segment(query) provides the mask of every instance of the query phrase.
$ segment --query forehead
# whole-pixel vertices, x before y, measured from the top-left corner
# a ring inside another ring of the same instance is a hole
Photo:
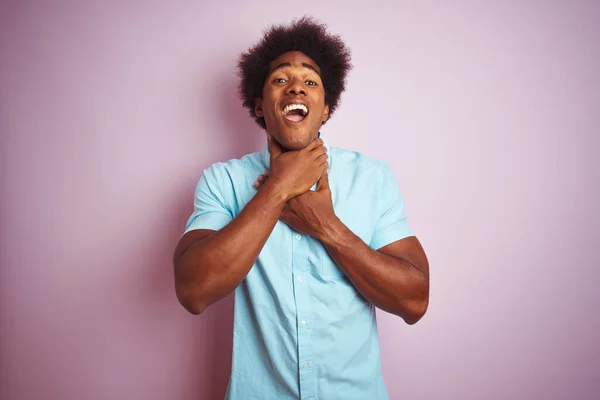
[[[306,68],[313,69],[320,73],[319,67],[315,61],[303,53],[298,51],[293,51],[284,53],[275,59],[270,65],[270,72],[283,64],[287,64],[283,66],[289,66],[297,68]]]

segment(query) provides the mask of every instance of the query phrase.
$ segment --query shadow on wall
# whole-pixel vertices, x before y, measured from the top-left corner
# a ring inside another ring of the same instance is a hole
[[[184,370],[190,371],[191,376],[198,377],[193,392],[194,398],[220,399],[224,398],[231,370],[234,293],[209,307],[202,315],[191,317],[199,323],[191,325],[198,332],[182,333],[182,339],[191,356],[184,360]],[[225,161],[232,158],[238,158],[245,154],[261,150],[264,143],[264,131],[257,126],[242,107],[231,74],[227,74],[208,94],[206,90],[198,90],[200,96],[218,100],[213,102],[213,108],[205,111],[202,115],[216,115],[220,120],[218,124],[222,129],[218,132],[205,132],[198,127],[199,142],[215,140],[219,140],[219,150],[216,156],[219,161]],[[161,299],[171,306],[173,301],[177,302],[174,288],[172,260],[172,253],[181,235],[192,210],[193,190],[199,176],[195,176],[193,185],[179,185],[177,192],[173,193],[172,200],[168,206],[171,211],[166,214],[167,220],[161,223],[162,233],[154,237],[160,239],[149,256],[148,261],[152,264],[160,263],[152,271],[159,271],[151,285],[150,296]],[[211,159],[204,164],[199,166],[202,170],[210,165]],[[172,313],[172,308],[168,308],[167,312]],[[166,259],[168,264],[164,265]]]

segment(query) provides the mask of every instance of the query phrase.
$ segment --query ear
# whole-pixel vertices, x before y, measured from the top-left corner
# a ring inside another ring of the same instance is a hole
[[[264,115],[262,105],[262,98],[258,97],[254,99],[254,103],[255,105],[254,110],[257,117],[264,117]]]
[[[324,108],[323,115],[323,117],[322,122],[325,123],[329,118],[329,105],[326,104]]]

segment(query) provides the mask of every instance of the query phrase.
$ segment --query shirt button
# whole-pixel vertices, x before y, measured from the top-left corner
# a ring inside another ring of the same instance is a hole
[[[308,365],[305,361],[303,364],[302,362],[302,367],[303,369],[307,369],[308,367]]]
[[[296,237],[297,240],[300,240],[301,239],[301,235],[299,234],[297,234]]]
[[[306,319],[305,321],[304,319],[302,322],[301,320],[301,325],[302,327],[306,327],[307,323]]]
[[[298,284],[299,283],[302,283],[303,281],[303,279],[300,275],[297,279]]]

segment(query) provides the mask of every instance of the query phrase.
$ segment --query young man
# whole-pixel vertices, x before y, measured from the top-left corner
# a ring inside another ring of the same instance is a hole
[[[176,289],[179,301],[190,312],[198,314],[235,289],[233,364],[226,398],[235,400],[300,399],[388,400],[381,370],[375,307],[400,316],[409,324],[415,324],[427,310],[429,291],[429,267],[424,251],[408,225],[399,189],[387,164],[360,154],[328,146],[319,131],[337,107],[350,65],[350,53],[340,38],[327,33],[325,27],[306,17],[287,26],[276,26],[267,31],[261,41],[240,57],[241,97],[251,116],[266,130],[267,144],[262,152],[214,165],[205,170],[196,188],[194,210],[174,254]]]

